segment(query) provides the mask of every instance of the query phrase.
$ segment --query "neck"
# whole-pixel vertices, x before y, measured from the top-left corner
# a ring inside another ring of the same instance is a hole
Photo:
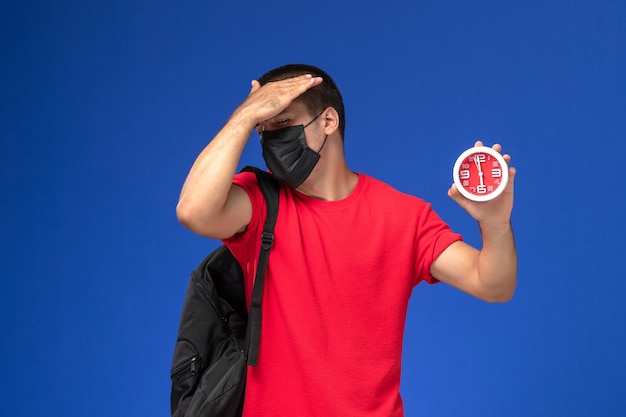
[[[321,154],[321,157],[317,165],[309,177],[302,185],[297,188],[297,191],[314,198],[326,201],[337,201],[345,198],[349,196],[355,188],[358,182],[358,175],[351,171],[347,165],[343,150],[343,144],[340,138],[329,138]]]

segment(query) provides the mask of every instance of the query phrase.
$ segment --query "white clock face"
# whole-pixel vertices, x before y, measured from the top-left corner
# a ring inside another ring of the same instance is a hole
[[[499,152],[494,151],[492,148],[482,146],[468,149],[459,156],[454,166],[453,173],[454,181],[460,193],[470,200],[482,202],[491,200],[499,196],[506,186],[508,179],[508,166]]]

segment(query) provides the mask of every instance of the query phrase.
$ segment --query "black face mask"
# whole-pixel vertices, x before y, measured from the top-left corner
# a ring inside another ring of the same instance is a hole
[[[319,115],[305,125],[292,126],[281,129],[261,132],[261,138],[262,154],[268,168],[272,173],[276,179],[294,189],[301,185],[308,177],[319,160],[321,151],[325,144],[328,137],[327,134],[322,146],[318,152],[313,151],[306,143],[305,128],[319,117]]]

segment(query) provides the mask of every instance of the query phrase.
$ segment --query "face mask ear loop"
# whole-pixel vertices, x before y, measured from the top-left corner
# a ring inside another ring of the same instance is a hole
[[[314,122],[317,118],[323,114],[323,112],[320,113],[316,116],[308,123],[305,126],[304,124],[304,128],[308,127],[310,124]]]
[[[320,116],[324,113],[323,111],[316,116],[308,123],[303,127],[305,128],[312,123]],[[325,135],[325,138],[323,143],[321,147],[317,153],[320,154],[328,138],[328,135]]]
[[[324,147],[326,142],[328,138],[328,135],[325,135],[325,138],[323,143],[321,147],[317,153],[320,154],[321,154],[321,152],[323,148]]]

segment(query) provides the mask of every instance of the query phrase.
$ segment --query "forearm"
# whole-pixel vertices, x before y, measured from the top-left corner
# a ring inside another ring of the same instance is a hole
[[[196,159],[182,187],[177,208],[177,216],[182,223],[193,229],[194,223],[204,223],[217,215],[225,205],[240,158],[254,125],[254,121],[242,112],[236,111],[209,144],[202,151]]]
[[[477,261],[477,268],[478,278],[486,294],[486,298],[495,302],[504,302],[510,300],[513,295],[516,286],[517,278],[517,256],[513,232],[510,223],[498,224],[489,224],[484,222],[479,224],[483,242],[483,246],[479,253]]]

